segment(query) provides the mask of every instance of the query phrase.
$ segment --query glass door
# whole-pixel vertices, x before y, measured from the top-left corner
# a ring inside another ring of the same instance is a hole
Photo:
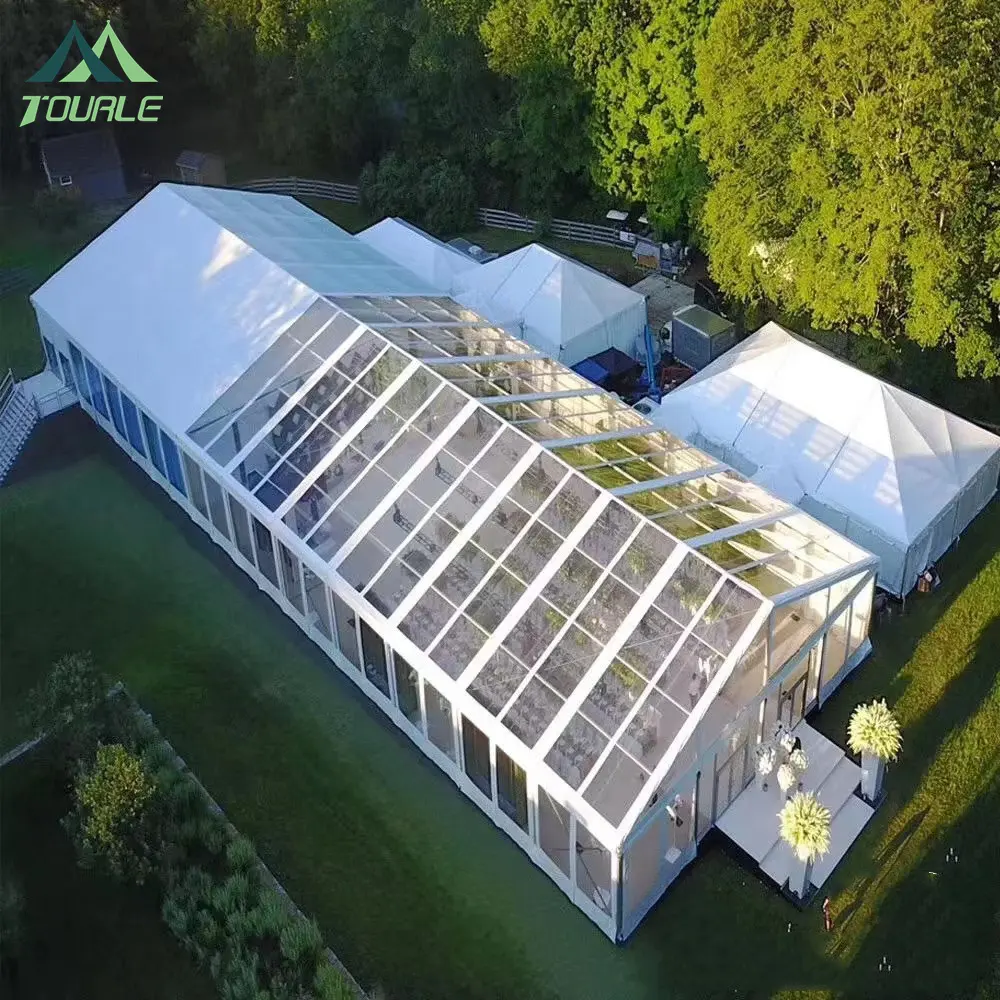
[[[798,670],[782,684],[782,691],[779,704],[779,718],[788,729],[793,729],[804,716],[806,711],[806,697],[809,678],[808,659]]]
[[[715,805],[714,820],[718,818],[742,790],[746,768],[748,745],[745,739],[722,765],[717,769],[715,787]]]

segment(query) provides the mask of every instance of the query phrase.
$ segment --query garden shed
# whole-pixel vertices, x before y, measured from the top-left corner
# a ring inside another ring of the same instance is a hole
[[[41,158],[49,187],[54,190],[78,191],[85,202],[100,203],[124,198],[127,194],[122,164],[117,144],[110,129],[94,129],[46,139],[41,142]]]
[[[32,295],[43,338],[90,416],[391,721],[610,938],[623,941],[698,851],[698,844],[753,776],[752,749],[778,717],[793,724],[824,698],[868,652],[875,557],[634,411],[542,352],[289,197],[160,184]]]
[[[190,150],[185,150],[180,154],[175,162],[181,182],[202,185],[225,186],[226,182],[225,164],[221,156],[214,154]]]
[[[854,367],[771,322],[662,399],[656,418],[662,425],[689,438],[880,557],[879,586],[899,596],[910,592],[923,568],[943,555],[995,493],[1000,472],[1000,438],[988,431]]]
[[[502,325],[518,325],[521,338],[550,357],[571,366],[608,348],[616,348],[634,357],[645,328],[646,310],[644,297],[592,268],[538,244],[530,244],[459,275],[453,288],[456,299]]]

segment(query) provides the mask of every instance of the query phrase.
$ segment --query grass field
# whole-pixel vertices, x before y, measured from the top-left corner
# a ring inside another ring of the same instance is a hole
[[[78,868],[71,843],[58,821],[70,809],[64,776],[50,764],[40,749],[4,768],[0,796],[0,844],[4,873],[15,878],[25,898],[16,990],[11,986],[10,1000],[56,1000],[60,998],[99,998],[103,1000],[205,1000],[218,996],[212,981],[197,969],[162,924],[154,894],[132,886],[122,886],[103,875]]]
[[[842,744],[846,716],[859,700],[884,693],[902,718],[904,754],[888,775],[889,798],[828,884],[838,927],[825,936],[817,906],[800,914],[715,842],[668,893],[625,947],[612,946],[530,862],[397,733],[187,519],[78,413],[46,421],[36,432],[12,482],[0,492],[3,660],[0,717],[5,743],[17,742],[16,708],[27,687],[63,652],[89,649],[107,672],[124,679],[304,909],[316,915],[330,944],[364,983],[382,982],[393,1000],[549,1000],[666,1000],[713,997],[994,998],[1000,994],[1000,826],[1000,701],[995,652],[1000,645],[1000,507],[995,506],[962,537],[961,549],[942,562],[943,586],[875,634],[876,653],[820,713],[815,723]],[[877,971],[884,954],[893,971]],[[944,861],[950,847],[960,862]]]

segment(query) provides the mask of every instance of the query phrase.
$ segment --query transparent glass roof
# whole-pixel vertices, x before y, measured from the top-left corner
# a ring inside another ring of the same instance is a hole
[[[318,299],[187,431],[191,439],[379,612],[611,824],[618,826],[728,657],[775,595],[867,558],[866,554],[727,468],[493,324],[447,298],[330,297]]]

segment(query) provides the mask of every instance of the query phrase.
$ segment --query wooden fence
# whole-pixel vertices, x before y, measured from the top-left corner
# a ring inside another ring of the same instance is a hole
[[[238,186],[246,190],[302,197],[311,197],[355,204],[359,203],[359,190],[356,185],[320,180],[289,177],[254,180],[242,183]],[[559,219],[547,220],[545,227],[551,235],[573,241],[612,246],[627,247],[620,239],[618,229],[602,225]],[[481,226],[531,233],[535,233],[540,225],[538,221],[515,213],[496,209],[480,208],[477,212],[477,220]]]

